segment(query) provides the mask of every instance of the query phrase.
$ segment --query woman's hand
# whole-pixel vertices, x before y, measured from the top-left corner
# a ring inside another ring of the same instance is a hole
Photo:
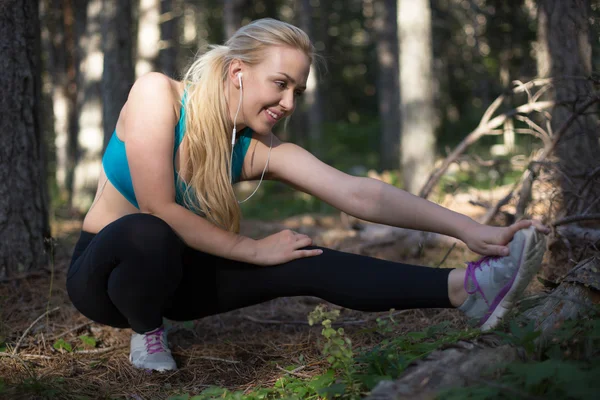
[[[533,226],[541,233],[548,234],[551,230],[540,222],[535,220],[522,220],[507,227],[496,227],[480,224],[465,231],[462,235],[462,240],[468,246],[470,250],[482,255],[499,256],[505,256],[509,255],[509,249],[507,245],[510,242],[517,231]]]
[[[306,235],[297,233],[290,230],[285,230],[256,241],[256,259],[255,263],[259,265],[275,265],[284,263],[295,259],[314,256],[322,254],[322,250],[318,249],[301,249],[312,244],[312,239]]]

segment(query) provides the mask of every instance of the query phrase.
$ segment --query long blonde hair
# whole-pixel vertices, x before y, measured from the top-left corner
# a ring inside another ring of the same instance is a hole
[[[223,228],[235,232],[239,232],[241,213],[230,179],[229,168],[231,135],[233,126],[224,94],[227,75],[231,62],[236,59],[251,66],[259,63],[264,59],[265,51],[270,46],[288,46],[303,51],[312,62],[316,52],[307,34],[295,26],[273,19],[268,18],[255,21],[241,28],[223,45],[209,46],[210,50],[196,58],[185,74],[183,80],[187,87],[187,97],[185,103],[185,140],[189,153],[187,169],[191,169],[191,176],[188,188],[192,186],[184,196],[184,202],[187,207],[197,212],[202,212],[210,221]]]

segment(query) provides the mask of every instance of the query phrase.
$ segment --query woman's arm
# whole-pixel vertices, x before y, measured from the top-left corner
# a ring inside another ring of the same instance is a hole
[[[466,216],[453,212],[438,205],[380,181],[371,178],[350,176],[324,163],[299,146],[289,143],[278,142],[272,151],[268,177],[285,182],[303,191],[319,198],[340,210],[349,214],[368,221],[406,228],[440,233],[460,238],[460,233],[478,223]],[[257,159],[253,166],[257,172],[262,163],[261,157],[256,157]],[[264,152],[266,138],[260,138],[260,153]]]
[[[170,79],[161,74],[151,73],[138,80],[132,89],[128,99],[124,141],[134,189],[141,212],[152,214],[164,220],[187,245],[200,251],[226,258],[261,265],[275,265],[299,258],[318,255],[322,252],[318,249],[304,249],[313,243],[308,236],[286,230],[259,240],[255,240],[223,229],[217,226],[176,203],[173,161],[174,129],[178,119],[179,94],[174,94]]]
[[[176,203],[173,162],[174,130],[178,118],[176,105],[179,98],[170,81],[166,76],[156,73],[150,73],[139,79],[132,88],[127,103],[127,112],[124,123],[124,139],[134,190],[141,212],[155,215],[167,222],[184,242],[195,249],[228,258],[244,261],[253,261],[255,257],[252,240],[220,228]]]
[[[438,233],[454,237],[462,240],[464,232],[477,227],[479,224],[467,216],[452,211],[432,202],[414,195],[384,182],[369,178],[360,178],[357,186],[364,205],[363,211],[357,217],[374,222],[412,229]]]
[[[279,143],[273,149],[269,166],[269,177],[286,182],[299,189],[315,196],[335,207],[349,214],[365,220],[400,227],[444,234],[460,239],[467,244],[470,249],[480,254],[493,255],[506,255],[508,251],[507,245],[518,230],[528,227],[533,223],[537,229],[547,233],[548,229],[539,223],[525,220],[507,227],[493,227],[480,224],[466,216],[452,211],[427,200],[420,198],[386,183],[369,178],[351,176],[335,169],[322,162],[307,151],[293,144],[287,143]],[[250,179],[256,175],[259,166],[263,165],[268,148],[264,137],[259,137],[256,145],[253,158],[256,162],[252,166],[248,165]]]

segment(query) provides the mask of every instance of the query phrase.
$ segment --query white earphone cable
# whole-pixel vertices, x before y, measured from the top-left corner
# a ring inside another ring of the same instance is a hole
[[[259,183],[255,189],[246,199],[242,201],[238,201],[239,205],[245,202],[251,198],[257,191],[261,184],[270,160],[270,156],[272,148],[273,136],[273,134],[271,134],[270,144],[267,161],[264,168],[263,169]]]
[[[238,78],[240,86],[240,97],[237,108],[233,123],[234,127],[233,128],[231,145],[230,168],[230,182],[233,183],[233,172],[232,168],[233,164],[233,156],[237,130],[236,127],[237,116],[238,116],[241,106],[243,95],[242,77],[242,73],[238,73]]]
[[[232,140],[231,145],[232,145],[230,161],[230,180],[233,185],[233,156],[237,130],[236,129],[236,123],[238,114],[241,106],[243,95],[242,77],[242,73],[238,73],[238,78],[240,86],[240,97],[237,108],[233,123],[234,125],[232,135]],[[241,201],[238,201],[238,204],[242,204],[248,200],[256,193],[262,182],[270,160],[270,156],[272,148],[273,138],[273,134],[271,134],[269,151],[266,163],[263,169],[259,183],[252,193],[245,199]]]

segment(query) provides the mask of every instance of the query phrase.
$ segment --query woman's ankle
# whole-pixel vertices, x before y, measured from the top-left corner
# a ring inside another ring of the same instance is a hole
[[[468,294],[464,288],[464,284],[465,270],[461,269],[453,269],[450,273],[448,277],[448,297],[451,304],[455,307],[459,307],[467,300]]]

